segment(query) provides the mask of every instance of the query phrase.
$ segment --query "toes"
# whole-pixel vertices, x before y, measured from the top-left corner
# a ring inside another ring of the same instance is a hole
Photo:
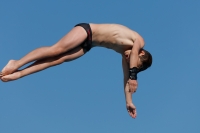
[[[6,75],[2,72],[0,72],[0,77],[2,77]]]
[[[7,79],[2,77],[1,79],[3,82],[7,82],[8,80]]]
[[[3,82],[7,82],[11,79],[7,76],[2,76],[1,79]]]
[[[0,77],[4,76],[3,75],[2,71],[1,73],[0,71]]]

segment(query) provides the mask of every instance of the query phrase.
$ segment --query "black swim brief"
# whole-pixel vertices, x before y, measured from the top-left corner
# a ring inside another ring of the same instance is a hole
[[[87,37],[83,43],[82,42],[80,46],[86,51],[84,52],[87,52],[91,49],[92,45],[92,33],[90,25],[87,23],[82,23],[75,25],[76,28],[76,26],[80,26],[84,28],[87,33]]]

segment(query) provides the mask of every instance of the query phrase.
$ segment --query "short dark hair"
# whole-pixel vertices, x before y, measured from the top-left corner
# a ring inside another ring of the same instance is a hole
[[[139,69],[139,71],[143,71],[150,67],[152,64],[152,56],[147,50],[141,49],[142,52],[143,50],[145,54],[141,56],[139,56],[140,60],[142,63],[142,65]]]

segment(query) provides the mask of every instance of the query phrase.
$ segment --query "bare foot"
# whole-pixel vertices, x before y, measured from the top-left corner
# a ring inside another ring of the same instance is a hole
[[[18,68],[16,64],[16,60],[10,60],[7,64],[2,70],[2,73],[1,71],[0,77],[11,74],[17,70]]]
[[[15,73],[4,76],[1,77],[1,80],[4,82],[6,82],[14,80],[19,79],[21,76],[20,72],[15,72]]]

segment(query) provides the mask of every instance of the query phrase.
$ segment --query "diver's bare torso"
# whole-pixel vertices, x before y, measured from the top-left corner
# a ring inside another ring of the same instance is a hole
[[[130,50],[131,50],[134,44],[135,39],[139,39],[141,43],[145,44],[144,43],[144,41],[142,37],[136,32],[122,25],[116,24],[94,24],[90,23],[91,28],[92,32],[92,36],[93,46],[99,46],[104,47],[115,50],[115,51],[119,53],[124,54],[125,51]]]

